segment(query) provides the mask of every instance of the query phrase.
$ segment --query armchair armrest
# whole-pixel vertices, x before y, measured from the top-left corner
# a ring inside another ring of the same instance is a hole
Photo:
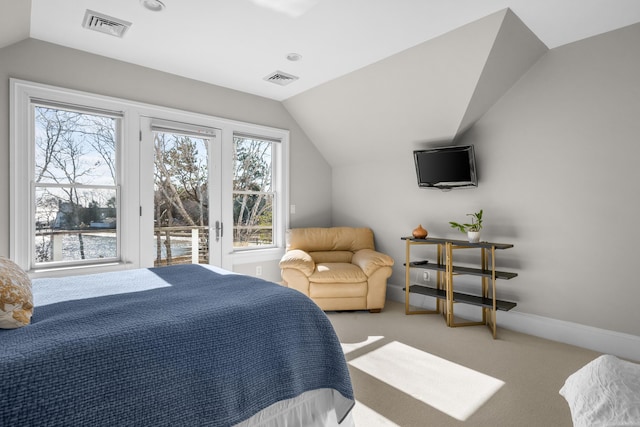
[[[369,278],[379,268],[388,266],[389,267],[393,266],[394,262],[393,258],[385,254],[369,249],[363,249],[354,253],[352,260],[352,264],[358,265]]]
[[[279,264],[281,269],[295,269],[301,271],[305,276],[309,277],[314,272],[315,268],[315,263],[312,258],[307,252],[298,249],[294,249],[289,251],[284,254]]]

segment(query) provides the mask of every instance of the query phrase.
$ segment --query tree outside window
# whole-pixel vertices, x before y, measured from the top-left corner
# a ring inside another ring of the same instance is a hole
[[[35,139],[34,198],[34,257],[36,263],[73,262],[88,260],[113,259],[118,257],[117,230],[118,213],[116,171],[116,152],[117,118],[43,106],[34,106],[35,121],[34,132]]]
[[[273,234],[274,226],[274,204],[275,194],[273,186],[273,141],[235,135],[234,140],[234,168],[233,201],[234,235],[234,248],[239,249],[257,247],[274,246]]]
[[[197,258],[197,263],[209,263],[209,205],[208,140],[181,134],[177,133],[154,132],[154,232],[156,236],[156,247],[155,266],[162,266],[190,262]],[[193,242],[193,236],[197,236],[197,246]]]

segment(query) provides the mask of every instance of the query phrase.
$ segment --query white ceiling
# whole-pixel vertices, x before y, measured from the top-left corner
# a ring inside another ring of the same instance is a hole
[[[550,48],[555,47],[635,23],[640,21],[640,0],[162,0],[167,6],[161,13],[145,10],[138,0],[32,0],[30,37],[277,100],[285,99],[508,7]],[[122,39],[85,29],[81,25],[87,8],[134,24]],[[264,77],[276,70],[299,76],[298,80],[285,87],[264,81]],[[21,0],[0,0],[0,14],[9,20],[8,14]],[[276,5],[285,6],[289,3],[301,6],[296,15],[276,10]],[[286,54],[298,52],[303,58],[296,62],[287,61]]]

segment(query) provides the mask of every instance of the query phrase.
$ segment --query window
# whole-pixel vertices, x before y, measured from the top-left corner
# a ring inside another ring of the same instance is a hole
[[[276,195],[273,185],[273,147],[277,142],[249,136],[234,135],[234,169],[233,192],[233,239],[234,249],[241,250],[259,247],[274,247],[274,211]]]
[[[19,265],[37,275],[74,274],[69,268],[82,268],[97,271],[151,266],[179,262],[209,263],[231,269],[238,263],[278,260],[284,251],[286,229],[288,225],[288,131],[124,100],[11,79],[10,174],[10,255]],[[167,230],[171,235],[167,243]]]
[[[116,165],[116,151],[120,117],[94,114],[32,102],[31,107],[34,120],[34,166],[33,187],[30,210],[34,217],[32,263],[36,266],[45,266],[103,261],[113,261],[119,259],[119,244],[117,223],[119,211]]]

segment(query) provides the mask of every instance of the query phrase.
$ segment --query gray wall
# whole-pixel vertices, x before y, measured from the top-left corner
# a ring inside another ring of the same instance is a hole
[[[485,207],[491,222],[486,234],[492,237],[493,230],[516,244],[517,262],[521,276],[509,286],[509,292],[518,297],[521,311],[640,336],[640,312],[636,304],[640,299],[640,283],[635,268],[640,230],[634,225],[640,213],[640,169],[637,165],[640,154],[640,52],[637,48],[640,37],[640,24],[552,50],[470,130],[464,141],[475,143],[481,152],[482,181],[477,193],[476,205]]]
[[[395,150],[385,149],[385,155],[362,162],[355,158],[333,168],[333,224],[367,224],[375,230],[378,246],[397,260],[390,283],[400,286],[404,284],[404,246],[400,239],[420,223],[434,236],[459,238],[464,236],[448,227],[448,221],[465,219],[464,214],[483,208],[485,212],[484,240],[513,243],[515,247],[497,255],[499,268],[520,274],[516,279],[499,282],[499,296],[518,302],[517,311],[640,336],[640,281],[635,270],[640,232],[635,223],[640,216],[640,142],[640,49],[640,28],[639,24],[549,51],[456,142],[461,144],[472,143],[476,146],[480,180],[478,188],[445,192],[417,189],[411,151],[417,144],[405,139],[389,140]],[[389,126],[416,128],[421,124],[389,122]],[[411,90],[398,81],[398,90],[410,94]],[[371,116],[372,121],[382,121],[383,117]]]
[[[516,311],[640,336],[639,284],[633,265],[640,233],[634,224],[640,210],[640,168],[634,165],[640,157],[640,49],[640,24],[548,51],[512,12],[507,9],[284,101],[285,105],[333,166],[333,225],[366,225],[373,228],[379,249],[392,255],[397,262],[390,282],[397,290],[404,285],[404,243],[401,239],[420,223],[435,237],[465,238],[447,222],[466,220],[465,214],[485,209],[483,240],[513,243],[515,248],[498,253],[498,267],[519,273],[519,278],[498,282],[499,297],[519,303]],[[478,188],[445,192],[417,189],[412,153],[415,148],[452,144],[475,144],[480,180]],[[463,289],[478,289],[478,280],[460,277],[456,282]],[[477,262],[477,257],[461,254],[462,261]],[[416,258],[433,254],[425,249]]]
[[[296,205],[296,214],[291,216],[291,226],[298,227],[312,225],[326,226],[331,224],[331,174],[330,167],[309,139],[279,102],[179,77],[173,75],[32,39],[29,39],[0,49],[0,256],[8,256],[9,250],[9,78],[16,78],[179,109],[225,118],[290,130],[291,202]],[[266,271],[274,271],[270,266]]]

